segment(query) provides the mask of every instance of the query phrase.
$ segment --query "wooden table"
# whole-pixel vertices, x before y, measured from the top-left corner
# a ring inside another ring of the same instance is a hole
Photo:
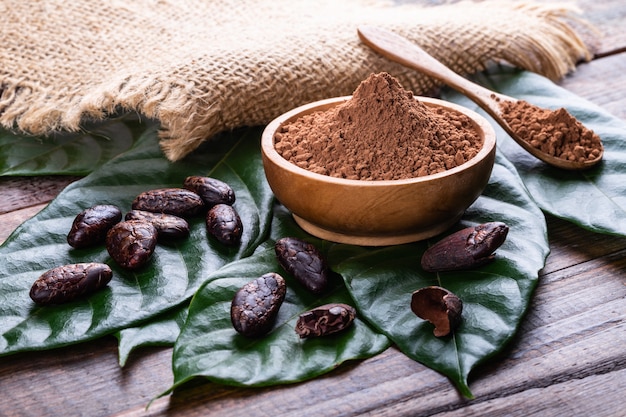
[[[470,382],[476,399],[464,400],[445,377],[406,357],[393,347],[371,359],[342,367],[326,376],[301,384],[263,389],[239,389],[200,381],[171,396],[156,400],[146,412],[145,407],[152,396],[166,388],[172,380],[170,348],[144,349],[133,355],[125,368],[118,367],[116,340],[112,337],[56,350],[21,354],[0,358],[0,416],[155,416],[159,415],[332,416],[340,415],[413,416],[502,416],[626,416],[626,239],[590,233],[555,218],[548,218],[551,251],[529,310],[517,336],[507,349],[476,372]],[[584,0],[578,2],[586,14],[605,34],[596,59],[580,66],[576,72],[561,82],[563,86],[603,107],[614,115],[626,119],[626,6],[623,0],[599,1]],[[75,177],[46,177],[42,178],[0,178],[0,242],[21,222],[35,214]]]

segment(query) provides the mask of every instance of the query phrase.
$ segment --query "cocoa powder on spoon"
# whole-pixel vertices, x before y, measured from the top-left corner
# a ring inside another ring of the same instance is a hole
[[[602,154],[602,143],[600,137],[591,130],[587,128],[564,108],[551,110],[539,107],[522,100],[517,101],[502,101],[500,105],[503,117],[517,134],[532,146],[552,156],[570,161],[582,162],[595,159]]]

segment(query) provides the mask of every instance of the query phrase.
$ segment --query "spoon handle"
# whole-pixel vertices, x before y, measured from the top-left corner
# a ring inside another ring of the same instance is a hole
[[[497,117],[502,114],[497,101],[516,101],[515,99],[492,91],[474,83],[456,73],[418,46],[405,38],[385,29],[369,26],[360,26],[358,30],[359,37],[369,47],[383,56],[407,67],[415,69],[450,86],[468,97],[493,116]]]

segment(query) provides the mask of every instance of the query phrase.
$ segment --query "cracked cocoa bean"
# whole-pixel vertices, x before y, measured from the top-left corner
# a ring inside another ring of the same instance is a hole
[[[142,220],[147,221],[153,224],[157,230],[158,240],[163,241],[169,241],[188,237],[190,232],[188,222],[182,218],[174,215],[162,213],[156,213],[140,210],[132,210],[125,215],[125,220]]]
[[[444,288],[436,286],[430,286],[418,290],[413,293],[411,301],[411,310],[419,317],[430,322],[435,326],[433,332],[436,337],[443,337],[452,333],[458,326],[462,319],[462,313],[463,305],[461,300],[454,294]]]
[[[199,214],[204,211],[205,207],[204,203],[199,195],[192,191],[182,188],[165,188],[146,191],[138,195],[132,203],[132,209],[160,213],[172,214],[176,216],[185,218],[192,217]]]
[[[67,236],[67,241],[69,245],[77,249],[90,247],[105,241],[107,232],[117,223],[121,221],[122,217],[122,213],[118,207],[114,205],[95,205],[84,210],[75,217],[70,230]]]
[[[509,229],[507,225],[501,222],[489,222],[463,229],[444,238],[428,249],[424,254],[421,260],[421,265],[424,270],[430,272],[440,272],[475,268],[490,262],[495,258],[494,251],[504,243]]]
[[[341,303],[333,303],[320,306],[299,315],[295,328],[296,332],[300,338],[316,337],[328,335],[343,331],[351,325],[356,315],[356,311],[352,306]]]
[[[286,237],[278,240],[275,244],[275,251],[279,264],[291,275],[306,288],[313,293],[320,294],[327,290],[329,283],[329,269],[325,259],[314,245],[310,243],[294,237]]]
[[[106,248],[110,256],[122,267],[126,269],[133,270],[137,269],[145,265],[150,259],[156,246],[158,234],[157,230],[150,222],[142,220],[128,220],[118,223],[108,231],[106,241]]]
[[[231,321],[233,326],[238,333],[248,337],[256,337],[264,335],[270,331],[273,326],[280,308],[284,300],[286,292],[286,284],[283,278],[279,274],[271,272],[264,275],[246,284],[237,291],[231,303]]]
[[[65,303],[90,294],[106,286],[112,278],[112,270],[108,265],[100,263],[80,263],[60,266],[47,271],[43,274],[33,283],[29,294],[31,299],[36,303],[40,305],[48,305]]]
[[[206,225],[208,233],[211,235],[224,245],[233,246],[240,243],[243,230],[243,225],[239,215],[233,207],[226,204],[217,204],[208,211],[206,217]]]
[[[202,199],[207,207],[211,207],[217,204],[222,204],[233,205],[236,199],[234,190],[226,183],[220,180],[214,178],[201,176],[189,176],[184,181],[183,186],[187,189],[197,193]]]

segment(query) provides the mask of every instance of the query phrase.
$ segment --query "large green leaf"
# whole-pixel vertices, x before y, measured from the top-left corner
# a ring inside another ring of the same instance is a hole
[[[488,265],[472,271],[440,273],[436,274],[424,272],[420,265],[421,256],[428,246],[442,236],[414,244],[372,249],[339,245],[332,248],[330,256],[337,271],[343,276],[360,312],[391,339],[406,355],[448,376],[465,396],[472,397],[468,385],[468,377],[471,370],[501,349],[513,337],[527,308],[538,279],[538,272],[543,266],[549,250],[545,220],[541,212],[528,195],[513,167],[499,154],[489,184],[483,194],[466,212],[458,228],[490,221],[504,221],[510,228],[508,238],[498,251],[496,260]],[[410,308],[411,295],[414,290],[431,285],[443,286],[460,297],[464,304],[462,323],[452,337],[435,338],[432,325],[414,315]]]
[[[626,122],[610,114],[596,105],[556,85],[548,79],[534,73],[500,68],[496,71],[479,76],[476,80],[490,88],[516,98],[522,99],[539,106],[550,109],[565,108],[588,127],[594,130],[602,139],[605,149],[603,161],[597,166],[585,171],[573,172],[550,167],[529,155],[518,145],[494,122],[498,136],[498,147],[509,160],[513,162],[530,194],[543,211],[595,232],[611,234],[626,235]],[[456,93],[447,92],[444,98],[467,106],[489,117],[466,98]]]
[[[86,175],[113,158],[131,148],[136,137],[154,122],[145,122],[131,115],[127,115],[91,125],[87,125],[78,133],[56,133],[46,137],[20,135],[4,130],[0,130],[0,175],[53,175],[57,174],[72,175]]]
[[[121,330],[114,335],[118,338],[118,346],[119,366],[124,367],[131,353],[140,347],[153,346],[172,346],[177,339],[188,314],[188,304],[184,303],[160,315],[150,318],[145,324],[134,327],[129,327]]]
[[[278,266],[272,244],[268,248],[248,258],[229,264],[213,274],[192,300],[187,321],[174,347],[173,362],[175,381],[171,390],[192,378],[201,376],[220,383],[248,386],[261,386],[296,382],[312,378],[332,370],[345,361],[370,357],[390,346],[386,337],[374,331],[358,316],[353,325],[343,332],[330,336],[301,340],[294,330],[298,314],[319,305],[334,302],[354,304],[340,277],[336,276],[328,293],[322,296],[312,295]],[[285,300],[281,307],[274,327],[268,335],[260,338],[249,338],[239,335],[234,329],[230,320],[230,305],[235,292],[244,284],[268,272],[277,272],[285,278],[288,288]],[[310,241],[324,252],[330,244],[306,235],[298,228],[284,209],[278,208],[273,223],[273,233],[282,236],[296,236]]]
[[[506,222],[511,228],[508,239],[498,251],[498,259],[489,265],[470,272],[432,274],[420,270],[420,259],[429,242],[379,248],[369,248],[329,243],[311,238],[327,255],[332,268],[342,275],[362,317],[390,338],[405,354],[450,377],[465,396],[472,396],[466,379],[474,367],[500,350],[513,336],[529,303],[538,275],[548,253],[546,223],[542,213],[530,198],[514,169],[506,159],[499,155],[492,178],[484,193],[466,213],[459,227],[496,220]],[[194,377],[201,376],[217,382],[238,385],[255,386],[293,382],[313,377],[332,368],[347,358],[376,353],[374,340],[379,337],[365,327],[358,335],[350,332],[334,337],[330,346],[324,339],[300,343],[293,330],[297,314],[313,306],[327,302],[328,298],[319,299],[305,292],[287,276],[289,288],[286,303],[281,309],[275,328],[268,336],[260,339],[248,339],[236,334],[230,322],[230,302],[236,290],[249,281],[267,272],[279,270],[273,250],[269,249],[254,256],[228,265],[215,273],[192,299],[188,319],[174,348],[174,388]],[[441,285],[456,293],[465,303],[463,323],[452,338],[437,339],[432,333],[432,326],[415,316],[409,308],[412,291],[427,285]],[[273,222],[272,236],[302,235],[302,231],[284,219],[279,211]],[[351,299],[341,285],[330,297],[337,301]],[[354,331],[366,324],[359,322]]]
[[[148,319],[147,322],[135,327],[124,328],[115,334],[118,339],[119,365],[124,367],[131,353],[142,347],[153,346],[173,346],[179,335],[188,314],[188,304],[185,303],[161,315]],[[271,235],[269,239],[262,243],[257,247],[255,252],[263,252],[267,249],[273,247],[274,241],[279,237],[285,235],[284,228],[284,222],[280,220],[285,216],[274,217],[271,223]],[[305,234],[301,229],[294,229],[289,225],[289,230],[299,230],[299,233]],[[284,213],[285,208],[279,207],[278,213]]]
[[[232,261],[251,254],[266,237],[270,221],[273,196],[265,180],[259,149],[260,129],[229,133],[179,163],[172,163],[163,157],[154,126],[145,132],[132,150],[124,153],[85,178],[70,185],[47,207],[16,230],[0,249],[0,354],[59,346],[90,339],[141,323],[188,300],[211,272]],[[234,188],[237,198],[235,206],[244,224],[242,243],[234,248],[227,248],[208,236],[202,216],[190,220],[191,232],[189,239],[168,245],[158,245],[149,265],[136,272],[123,271],[110,259],[104,245],[89,249],[73,250],[66,242],[66,236],[75,215],[85,208],[98,203],[116,204],[124,211],[129,210],[133,198],[142,191],[164,187],[180,186],[187,175],[209,175],[227,182]],[[30,287],[40,274],[51,268],[65,264],[88,261],[105,262],[113,268],[114,278],[106,289],[83,300],[57,306],[38,307],[31,301],[28,294]]]

